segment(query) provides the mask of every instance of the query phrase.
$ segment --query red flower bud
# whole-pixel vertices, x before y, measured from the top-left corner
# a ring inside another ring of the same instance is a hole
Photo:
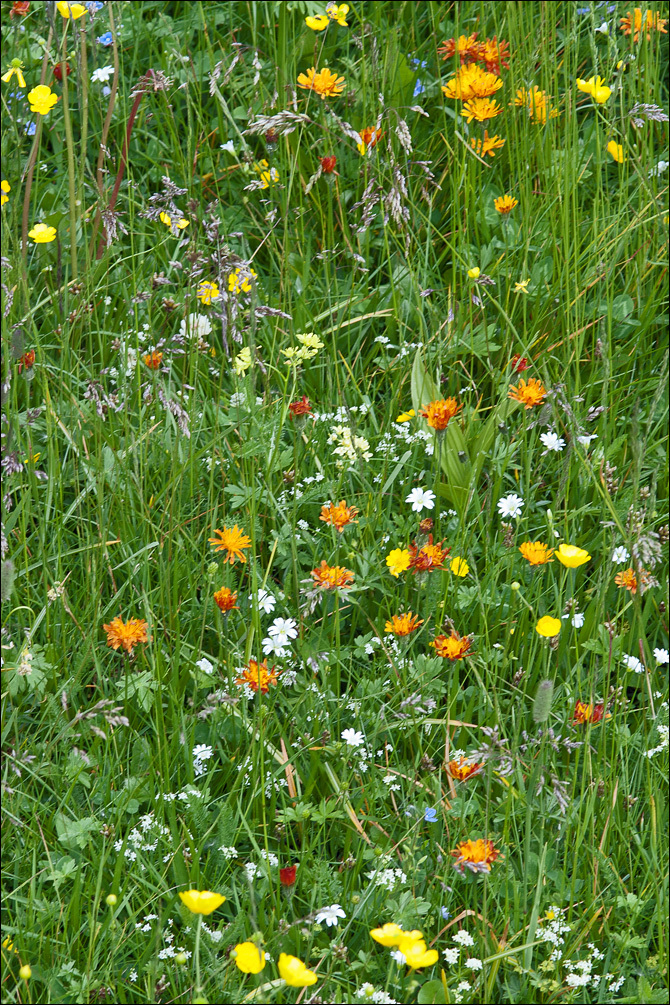
[[[63,64],[59,63],[54,66],[54,75],[59,82],[62,82],[62,65]],[[70,65],[66,62],[66,75],[68,76],[72,73]]]
[[[323,174],[329,174],[334,171],[337,160],[335,156],[326,156],[321,159],[321,166]]]
[[[281,886],[290,887],[294,885],[296,881],[296,877],[297,865],[293,865],[281,868],[280,867],[279,873]]]

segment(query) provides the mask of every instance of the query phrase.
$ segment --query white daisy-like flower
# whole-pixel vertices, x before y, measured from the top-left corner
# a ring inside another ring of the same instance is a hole
[[[337,926],[340,919],[346,919],[346,913],[339,904],[334,904],[319,910],[316,915],[315,920],[317,924],[325,924],[329,927]]]
[[[345,729],[341,735],[341,740],[349,746],[355,747],[359,747],[363,745],[365,741],[364,735],[362,732],[351,729]]]
[[[285,619],[280,617],[275,619],[268,629],[268,634],[271,636],[285,635],[287,639],[296,639],[298,634],[297,625],[294,619]]]
[[[209,674],[213,671],[214,667],[212,663],[205,657],[204,657],[199,660],[194,664],[204,673]]]
[[[622,658],[623,662],[629,671],[631,671],[640,674],[644,672],[644,667],[641,661],[635,656],[624,654]]]
[[[670,661],[670,655],[667,649],[656,648],[653,650],[655,659],[658,664],[668,664]]]
[[[276,598],[270,593],[263,589],[259,589],[256,599],[259,610],[260,610],[267,614],[272,613],[276,604]],[[254,597],[252,593],[248,599],[253,602]],[[268,633],[272,634],[270,628]]]
[[[581,612],[575,612],[572,616],[571,620],[571,624],[574,628],[578,629],[582,627],[584,623],[585,619],[585,615]],[[565,614],[561,617],[564,619],[570,618],[570,614]]]
[[[617,546],[613,551],[611,558],[611,562],[616,565],[621,564],[627,564],[630,558],[630,555],[627,549],[623,546]]]
[[[404,501],[412,504],[412,510],[415,512],[421,512],[423,509],[430,510],[434,509],[435,497],[435,493],[429,490],[418,487],[414,487]]]
[[[524,504],[524,500],[515,493],[511,493],[503,497],[497,502],[497,507],[501,516],[509,518],[518,518],[521,514]]]
[[[91,82],[97,82],[106,83],[113,74],[114,72],[114,68],[111,64],[101,67],[94,70],[90,78]]]
[[[593,440],[597,439],[597,434],[581,434],[576,437],[579,444],[585,448],[588,448]]]
[[[540,439],[547,451],[561,452],[567,443],[553,431],[540,434]]]
[[[267,656],[272,655],[282,659],[290,653],[290,649],[287,648],[289,640],[285,634],[278,634],[273,636],[269,636],[263,639],[262,644],[263,653]]]

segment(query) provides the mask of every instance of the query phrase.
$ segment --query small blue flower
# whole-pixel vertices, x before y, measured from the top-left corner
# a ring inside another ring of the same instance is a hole
[[[434,808],[427,808],[424,813],[424,818],[425,822],[432,823],[437,821],[437,810]]]
[[[443,905],[440,909],[440,911],[441,915],[444,920],[448,920],[451,916],[451,912],[445,907]]]
[[[88,2],[85,4],[90,14],[94,14],[101,10],[104,6],[104,3],[99,0],[92,0],[92,2]]]
[[[28,136],[34,136],[36,132],[36,124],[34,121],[26,124],[24,132]]]
[[[413,58],[409,61],[414,68],[425,68],[427,65],[427,61],[422,61],[417,58]]]
[[[417,79],[413,93],[413,97],[416,97],[425,91],[425,87],[420,79]]]
[[[107,47],[112,45],[113,39],[112,33],[113,32],[109,31],[97,38],[97,42],[102,45]]]
[[[589,8],[577,8],[576,10],[576,14],[579,15],[587,15],[591,13],[591,9]]]

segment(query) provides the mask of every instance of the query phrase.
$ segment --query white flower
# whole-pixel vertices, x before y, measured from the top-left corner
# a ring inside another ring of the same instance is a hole
[[[227,859],[237,858],[238,854],[237,849],[233,846],[226,846],[224,845],[219,848],[219,850],[224,856]]]
[[[644,667],[640,660],[635,656],[624,654],[622,659],[628,670],[640,674],[644,672]]]
[[[406,957],[399,950],[395,950],[390,953],[391,958],[400,966],[404,966],[406,962]]]
[[[575,612],[571,619],[571,623],[574,628],[578,629],[582,627],[584,623],[585,619],[585,615],[581,612]],[[566,614],[561,617],[565,619],[570,618],[570,614]]]
[[[611,562],[614,564],[627,564],[630,557],[628,550],[623,546],[617,546],[614,550],[611,557]]]
[[[466,981],[462,981],[457,985],[456,991],[462,993],[470,991],[472,986]]]
[[[231,153],[232,155],[236,155],[234,144],[232,140],[230,140],[224,144],[220,144],[220,149],[227,152]]]
[[[580,445],[586,448],[590,446],[591,441],[597,439],[597,434],[584,434],[576,436],[576,438]]]
[[[257,602],[258,608],[267,614],[272,613],[276,604],[276,600],[272,594],[263,589],[259,589],[257,596]],[[248,597],[253,603],[253,594]],[[273,633],[269,628],[269,634]]]
[[[290,650],[287,648],[288,640],[287,636],[283,634],[273,636],[269,636],[262,640],[262,645],[264,656],[273,655],[279,658],[282,658],[289,654]]]
[[[107,65],[102,67],[95,69],[91,75],[91,82],[97,82],[106,83],[113,74],[115,68],[111,65]]]
[[[345,729],[341,735],[341,740],[345,742],[349,746],[355,747],[355,748],[363,745],[365,741],[364,735],[362,732],[351,729]]]
[[[668,664],[670,660],[670,655],[667,649],[654,648],[654,656],[658,664]]]
[[[547,451],[551,451],[558,452],[562,451],[565,446],[565,441],[554,432],[550,431],[540,435],[540,439]]]
[[[450,965],[456,964],[458,962],[460,950],[457,948],[448,948],[443,950],[443,955],[447,964]]]
[[[565,982],[571,987],[577,988],[575,987],[585,986],[590,983],[591,978],[590,974],[570,973],[566,975]]]
[[[514,493],[511,493],[499,500],[497,506],[501,517],[518,518],[521,514],[524,503],[523,499]]]
[[[609,34],[609,25],[605,20],[599,27],[594,30],[605,35]]]
[[[213,749],[210,745],[202,744],[198,744],[193,749],[192,755],[194,760],[200,760],[202,761],[210,759],[213,755]]]
[[[188,314],[188,319],[183,319],[180,326],[179,335],[183,337],[191,337],[195,339],[204,338],[211,333],[212,329],[211,323],[208,317],[204,315],[200,315],[196,313]]]
[[[649,177],[658,177],[666,171],[670,165],[670,163],[663,160],[659,160],[659,161],[649,172]]]
[[[200,670],[207,674],[209,674],[213,671],[214,667],[213,665],[207,658],[203,657],[198,661],[194,664],[201,669]]]
[[[329,927],[338,926],[338,919],[346,919],[346,914],[339,904],[333,904],[318,911],[315,918],[317,924],[325,924]]]
[[[466,946],[474,946],[474,940],[470,934],[465,930],[459,930],[453,937],[453,941],[459,945]]]
[[[295,619],[276,618],[268,629],[268,634],[271,636],[285,635],[287,639],[296,639],[298,634]]]
[[[466,960],[465,962],[465,966],[473,971],[478,970],[476,971],[482,970],[483,965],[481,960],[477,958],[473,957]]]
[[[424,509],[431,510],[434,508],[435,496],[434,492],[418,487],[414,487],[404,501],[412,504],[412,510],[415,512],[420,512]]]

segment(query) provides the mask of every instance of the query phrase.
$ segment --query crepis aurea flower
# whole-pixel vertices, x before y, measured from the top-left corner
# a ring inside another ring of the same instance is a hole
[[[179,893],[179,897],[186,907],[194,914],[209,915],[221,905],[226,900],[225,896],[207,890],[203,891],[190,890],[188,891]]]
[[[140,643],[145,643],[149,641],[147,633],[147,623],[144,619],[131,618],[125,623],[120,617],[116,617],[108,624],[102,624],[107,636],[107,645],[116,651],[122,647],[127,653],[132,653],[134,647]]]
[[[248,685],[253,692],[259,691],[263,694],[267,694],[269,690],[270,685],[276,686],[277,680],[282,671],[277,671],[275,667],[269,668],[266,660],[259,662],[251,657],[248,664],[242,672],[241,676],[235,679],[235,683],[241,686]]]
[[[604,717],[609,718],[609,714],[605,715],[605,708],[604,703],[593,704],[591,703],[585,703],[578,699],[575,706],[573,722],[580,724],[597,723],[601,721]]]
[[[159,351],[154,351],[143,356],[143,360],[145,364],[149,369],[153,369],[155,370],[160,368],[163,358],[163,353]]]
[[[456,401],[452,396],[447,398],[430,402],[426,407],[421,410],[419,414],[426,419],[428,426],[439,432],[446,430],[449,421],[456,416],[463,406]]]
[[[330,503],[323,505],[321,511],[319,519],[322,521],[335,527],[338,532],[342,533],[345,526],[351,523],[356,523],[357,521],[353,519],[358,512],[357,508],[347,506],[346,501],[344,500],[337,504]]]
[[[419,628],[424,622],[417,617],[411,611],[398,615],[393,615],[390,621],[386,621],[385,626],[385,632],[394,634],[399,637],[407,636]]]
[[[357,144],[357,148],[360,154],[364,156],[368,149],[373,149],[382,137],[383,133],[381,129],[376,129],[373,127],[367,127],[359,131],[359,135],[361,138],[361,142]]]
[[[233,592],[227,587],[223,587],[215,592],[213,596],[215,602],[221,611],[221,612],[225,614],[236,608],[237,610],[236,603],[238,596],[237,592]]]
[[[209,305],[220,296],[220,291],[218,286],[215,282],[201,281],[198,286],[196,297],[205,305]]]
[[[519,549],[522,556],[528,561],[531,566],[543,565],[552,561],[553,550],[543,543],[538,541],[534,542],[527,541],[522,543]]]
[[[332,97],[340,95],[346,86],[344,77],[339,77],[326,67],[319,71],[313,66],[304,73],[299,74],[297,81],[300,88],[313,91],[324,101],[327,97]]]
[[[518,200],[510,195],[504,195],[504,196],[494,199],[494,204],[496,211],[502,215],[508,215],[518,204]]]
[[[236,523],[232,528],[224,527],[223,531],[216,529],[213,531],[214,536],[208,539],[208,543],[213,547],[215,551],[226,551],[227,553],[224,563],[229,561],[232,565],[238,558],[243,564],[247,560],[243,550],[251,547],[251,540]]]
[[[524,405],[525,409],[530,409],[543,403],[547,393],[546,389],[541,382],[535,378],[531,378],[527,381],[521,377],[517,386],[510,386],[508,393],[508,397],[517,401]]]
[[[463,872],[465,868],[476,873],[481,872],[490,872],[492,864],[500,855],[493,842],[488,839],[462,841],[450,854],[456,858],[454,866],[457,870]]]

